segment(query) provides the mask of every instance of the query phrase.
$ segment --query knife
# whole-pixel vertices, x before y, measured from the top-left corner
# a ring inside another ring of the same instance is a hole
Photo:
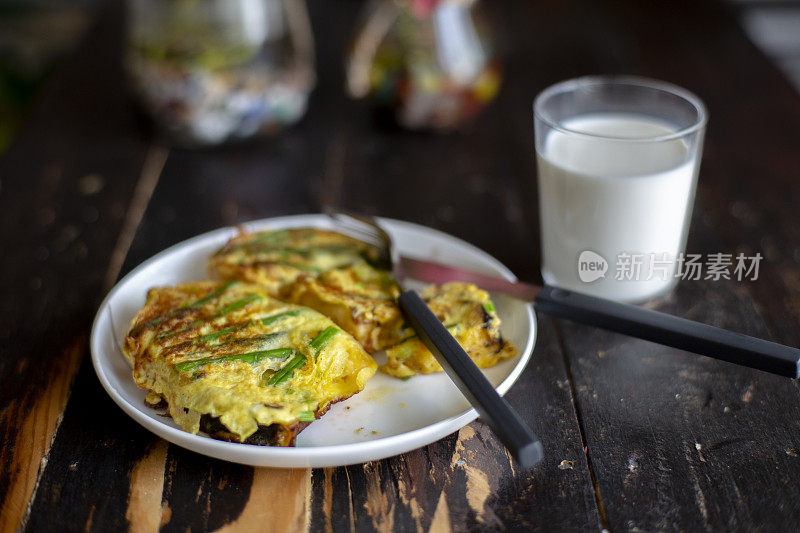
[[[461,281],[475,284],[485,290],[504,294],[533,303],[538,312],[634,337],[740,365],[796,379],[800,378],[800,350],[772,342],[632,305],[612,301],[569,290],[547,285],[540,286],[524,282],[507,280],[450,266],[408,257],[399,257],[399,265],[405,275],[420,281],[440,284],[450,281]]]

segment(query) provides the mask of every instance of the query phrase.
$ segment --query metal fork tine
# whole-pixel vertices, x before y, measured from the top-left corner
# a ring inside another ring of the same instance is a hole
[[[340,217],[348,218],[354,221],[362,227],[364,231],[374,235],[383,242],[387,248],[391,247],[391,238],[373,217],[344,211],[339,213]]]
[[[355,236],[361,240],[377,246],[379,250],[380,260],[391,270],[395,267],[393,253],[393,248],[391,238],[383,229],[372,217],[329,207],[324,207],[323,212],[345,231],[350,231]]]
[[[359,236],[359,237],[373,241],[378,242],[381,240],[377,233],[363,230],[359,227],[342,222],[337,220],[337,225],[343,230]]]
[[[390,240],[383,230],[372,220],[367,217],[344,211],[338,211],[326,209],[326,214],[342,227],[348,229],[353,232],[373,240],[388,244]]]
[[[379,248],[383,248],[383,243],[380,238],[373,234],[362,232],[352,227],[337,223],[337,227],[341,232],[361,241]]]
[[[380,238],[380,230],[375,224],[375,223],[361,216],[342,211],[337,211],[327,210],[326,214],[342,226],[345,226],[361,233],[371,235],[376,238]]]

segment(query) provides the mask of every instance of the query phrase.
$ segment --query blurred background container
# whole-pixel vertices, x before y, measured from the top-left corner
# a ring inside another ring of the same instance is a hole
[[[314,60],[312,35],[304,0],[128,0],[128,30],[125,63],[134,90],[145,110],[162,130],[178,144],[185,146],[212,145],[249,138],[262,133],[273,133],[299,120],[305,112],[309,93],[314,85]]]
[[[304,12],[304,0],[129,0],[136,19],[131,21],[131,53],[127,59],[144,107],[164,129],[191,144],[209,144],[278,129],[301,117],[314,82],[312,40],[305,13],[297,15],[286,6],[299,4]],[[356,36],[348,57],[348,90],[352,95],[369,99],[376,107],[409,128],[451,129],[459,126],[491,99],[500,84],[493,39],[478,14],[481,3],[469,0],[409,0],[405,12],[395,0],[353,0],[348,7],[365,11],[361,26],[352,30]],[[0,0],[0,154],[11,140],[43,80],[78,41],[92,19],[94,5],[103,0]],[[750,38],[800,87],[800,0],[728,0],[729,5],[737,11]],[[189,25],[207,26],[194,36],[177,21],[187,14]],[[247,13],[280,13],[274,23],[257,16],[242,16]],[[198,48],[180,42],[181,32],[192,40],[204,39]],[[242,67],[252,61],[258,74],[249,76],[242,73]],[[154,73],[163,73],[169,81],[152,82]],[[325,0],[310,0],[310,9]],[[177,40],[164,38],[174,30]]]
[[[370,98],[378,112],[392,118],[400,126],[411,129],[452,130],[474,117],[497,93],[500,83],[500,64],[491,30],[477,0],[370,0],[365,6],[361,24],[348,57],[347,72],[348,92],[356,98]]]

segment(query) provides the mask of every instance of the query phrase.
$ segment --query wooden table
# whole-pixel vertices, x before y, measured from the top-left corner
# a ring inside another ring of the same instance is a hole
[[[119,59],[121,12],[118,2],[106,3],[82,48],[57,71],[0,167],[0,284],[4,301],[0,311],[0,529],[133,531],[242,529],[381,530],[511,529],[572,530],[796,530],[800,525],[800,394],[796,382],[540,315],[535,358],[506,397],[542,438],[547,458],[530,472],[519,472],[493,434],[479,421],[427,447],[387,460],[342,468],[306,470],[256,469],[206,458],[160,440],[126,417],[101,388],[90,364],[86,339],[98,302],[119,276],[165,247],[207,230],[256,218],[317,211],[326,203],[425,224],[457,235],[492,253],[524,278],[539,279],[538,212],[532,144],[531,100],[542,88],[559,80],[590,73],[633,73],[665,79],[693,90],[706,101],[711,115],[688,251],[764,254],[758,281],[686,281],[656,309],[793,345],[800,345],[800,185],[800,98],[769,62],[746,40],[732,16],[717,4],[693,2],[506,1],[499,5],[509,50],[506,80],[498,101],[467,131],[443,137],[379,129],[364,106],[344,97],[342,59],[359,4],[342,0],[312,0],[310,6],[317,42],[319,83],[304,121],[278,137],[248,146],[208,152],[170,150],[157,142],[126,96]]]

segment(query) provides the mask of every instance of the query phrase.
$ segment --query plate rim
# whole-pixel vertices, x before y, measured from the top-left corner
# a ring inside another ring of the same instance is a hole
[[[309,213],[259,219],[207,231],[174,244],[143,261],[116,282],[103,299],[93,320],[90,338],[91,357],[94,370],[105,391],[118,406],[136,422],[150,431],[172,443],[210,457],[248,465],[263,464],[277,465],[263,459],[286,460],[288,467],[304,464],[308,466],[342,466],[389,457],[427,445],[461,429],[480,416],[472,406],[464,411],[420,428],[367,441],[324,446],[268,447],[221,441],[197,434],[193,434],[154,419],[135,406],[116,389],[108,378],[106,365],[101,361],[101,332],[99,324],[113,296],[128,282],[140,272],[165,257],[180,251],[199,241],[205,241],[226,233],[234,233],[240,228],[256,230],[273,226],[288,226],[294,220],[322,227],[334,227],[325,214]],[[510,269],[489,253],[462,239],[440,230],[412,222],[384,217],[375,217],[388,226],[403,226],[411,230],[420,231],[456,242],[481,256],[509,281],[517,281],[516,277]],[[501,395],[505,395],[531,361],[538,333],[538,325],[532,303],[526,303],[525,307],[529,324],[528,338],[516,365],[496,388]],[[241,461],[227,457],[230,453],[245,456]],[[340,460],[358,454],[358,460]]]

